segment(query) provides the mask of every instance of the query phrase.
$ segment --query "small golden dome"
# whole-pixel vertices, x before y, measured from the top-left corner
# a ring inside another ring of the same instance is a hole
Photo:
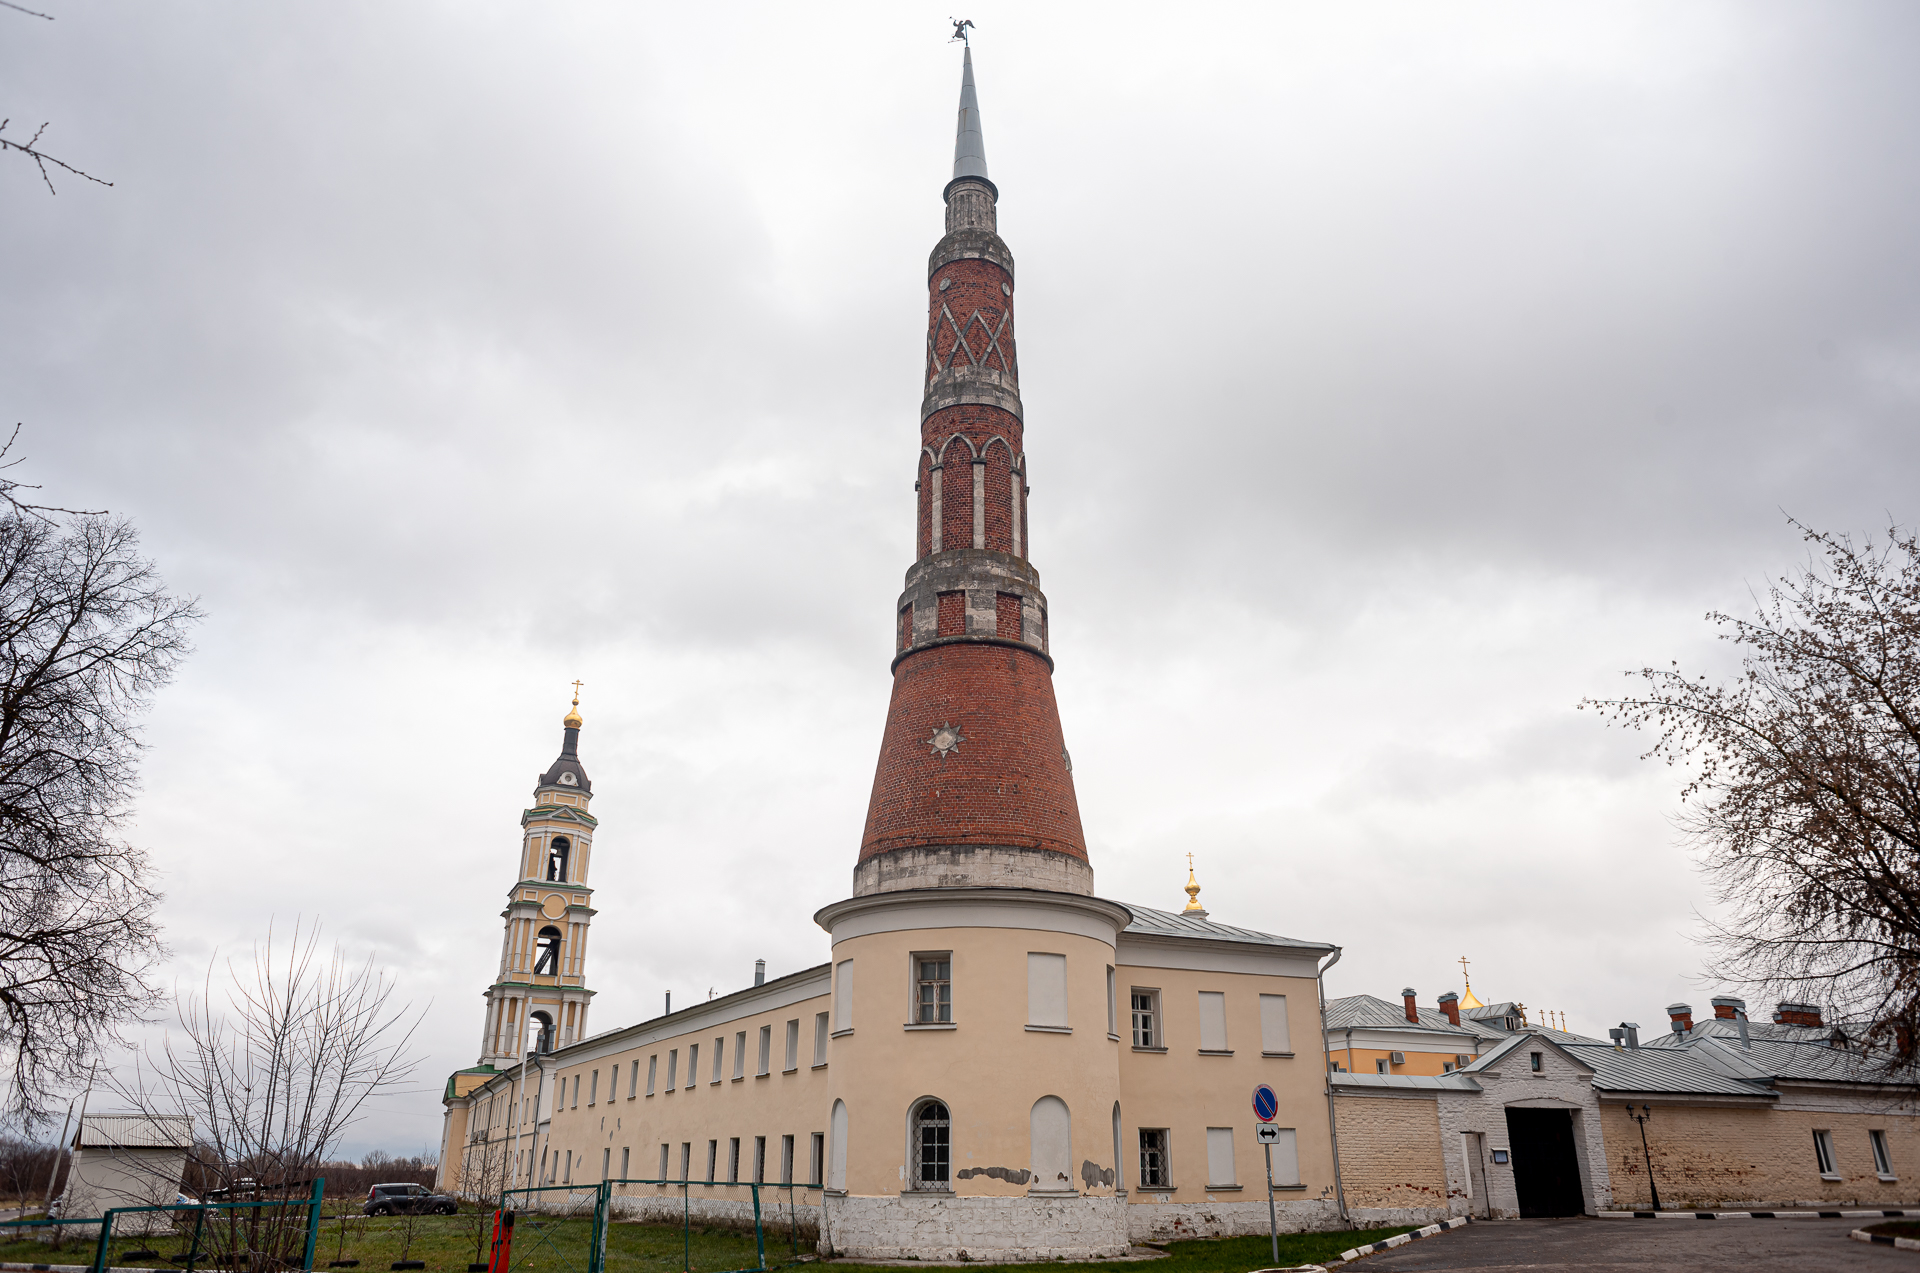
[[[579,701],[579,689],[582,683],[578,681],[574,682],[575,690],[572,702],[572,709],[563,719],[563,726],[570,729],[578,729],[582,727],[583,721],[578,711]]]
[[[1199,901],[1199,894],[1202,888],[1198,885],[1193,869],[1192,854],[1188,854],[1189,860],[1189,881],[1184,890],[1188,895],[1188,901],[1183,909],[1183,913],[1196,913],[1203,918],[1208,914]]]

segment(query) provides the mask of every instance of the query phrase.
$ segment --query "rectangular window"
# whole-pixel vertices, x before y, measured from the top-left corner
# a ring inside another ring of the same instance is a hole
[[[766,1147],[766,1138],[762,1136],[755,1136],[754,1141],[753,1183],[765,1183]]]
[[[1208,1188],[1232,1186],[1238,1184],[1234,1156],[1234,1144],[1233,1129],[1229,1127],[1208,1127],[1207,1132],[1208,1172]]]
[[[1530,1055],[1530,1071],[1533,1073],[1543,1073],[1543,1054],[1540,1052],[1532,1052]]]
[[[1869,1134],[1876,1170],[1880,1176],[1889,1177],[1894,1175],[1886,1134],[1883,1130],[1870,1130]]]
[[[1831,1132],[1827,1130],[1816,1130],[1812,1133],[1815,1145],[1817,1169],[1824,1178],[1837,1175]]]
[[[912,1021],[916,1024],[940,1024],[952,1022],[951,977],[950,953],[928,953],[914,955],[915,975],[914,1003]]]
[[[686,1075],[686,1086],[690,1089],[697,1086],[698,1080],[699,1044],[690,1044],[688,1048],[688,1065]]]
[[[578,1108],[578,1102],[580,1083],[580,1076],[576,1073],[572,1078],[570,1108]]]
[[[745,1073],[746,1045],[747,1036],[745,1030],[736,1034],[735,1039],[733,1079],[742,1079]]]
[[[786,1023],[785,1040],[785,1061],[783,1072],[791,1073],[798,1069],[799,1059],[799,1019],[791,1019]]]
[[[658,1058],[656,1053],[648,1058],[646,1095],[650,1097],[655,1094],[657,1073],[657,1066]]]
[[[835,971],[833,1012],[834,1010],[834,1030],[848,1030],[853,1028],[852,960],[839,962]]]
[[[1448,1061],[1443,1063],[1443,1073],[1452,1073],[1455,1068],[1454,1062]]]
[[[1139,1132],[1140,1154],[1140,1180],[1142,1189],[1165,1188],[1171,1186],[1171,1180],[1167,1130],[1142,1128]]]
[[[610,1168],[611,1148],[603,1148],[602,1173],[601,1178],[603,1181],[610,1178]]]
[[[1387,1074],[1389,1071],[1388,1059],[1379,1057],[1376,1061],[1376,1072],[1380,1074]]]
[[[630,1147],[623,1147],[620,1174],[622,1179],[628,1178],[630,1174]]]
[[[660,1147],[659,1160],[659,1177],[663,1181],[669,1177],[670,1165],[670,1146],[664,1142]]]
[[[677,1066],[679,1053],[678,1049],[672,1049],[669,1053],[665,1090],[670,1092],[675,1090],[677,1081]]]
[[[740,1156],[740,1137],[733,1137],[729,1140],[727,1180],[731,1183],[739,1182]]]
[[[826,1011],[817,1014],[815,1020],[813,1065],[817,1067],[826,1065],[828,1059],[829,1015]]]
[[[1028,1025],[1065,1030],[1068,1026],[1066,957],[1061,954],[1031,952],[1027,955],[1029,1002]]]
[[[571,1173],[573,1162],[573,1151],[570,1150],[566,1151],[564,1174],[562,1183],[571,1184]],[[577,1076],[575,1076],[575,1082],[577,1087]]]
[[[596,1069],[591,1072],[589,1092],[589,1108],[597,1103],[598,1087],[600,1074],[600,1069]]]
[[[1228,1052],[1224,992],[1202,992],[1198,996],[1200,1035],[1200,1052]]]
[[[1262,994],[1259,998],[1263,1053],[1280,1055],[1291,1053],[1291,1049],[1286,996]]]
[[[723,1081],[723,1067],[725,1039],[723,1035],[714,1039],[713,1055],[711,1071],[711,1082],[717,1084]]]
[[[779,1183],[785,1185],[793,1183],[793,1174],[795,1138],[792,1134],[782,1135],[781,1142],[780,1176]]]
[[[1130,991],[1133,1047],[1156,1049],[1162,1048],[1159,1014],[1159,994],[1158,990],[1134,988]]]
[[[1278,1132],[1278,1139],[1271,1146],[1273,1178],[1276,1185],[1297,1185],[1301,1183],[1298,1162],[1296,1129],[1282,1127]]]
[[[760,1028],[758,1045],[757,1066],[757,1076],[765,1076],[769,1074],[772,1029],[771,1025],[764,1025]]]
[[[639,1062],[637,1058],[631,1062],[628,1099],[631,1100],[636,1098],[638,1086]]]
[[[710,1139],[707,1144],[705,1181],[710,1184],[714,1183],[716,1179],[718,1152],[718,1139]]]
[[[691,1142],[682,1142],[679,1162],[680,1166],[680,1180],[691,1180],[692,1159],[691,1158],[692,1146]]]
[[[810,1136],[808,1185],[817,1189],[823,1185],[824,1177],[825,1134],[821,1133],[814,1133]]]
[[[1117,1037],[1117,1006],[1115,969],[1111,966],[1107,966],[1106,973],[1107,1015],[1108,1021],[1107,1027],[1109,1035]]]

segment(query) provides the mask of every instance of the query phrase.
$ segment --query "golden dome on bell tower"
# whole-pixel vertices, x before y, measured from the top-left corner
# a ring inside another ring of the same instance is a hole
[[[568,729],[580,729],[583,725],[583,721],[578,711],[579,701],[579,690],[583,683],[577,680],[571,684],[574,684],[574,694],[571,709],[563,719],[563,726]]]

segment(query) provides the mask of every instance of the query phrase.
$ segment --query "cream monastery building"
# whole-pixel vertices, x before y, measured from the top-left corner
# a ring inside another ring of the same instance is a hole
[[[788,1184],[826,1251],[877,1258],[1082,1258],[1117,1255],[1141,1237],[1265,1231],[1266,1173],[1250,1104],[1256,1084],[1270,1084],[1281,1100],[1273,1164],[1284,1228],[1340,1227],[1318,980],[1337,947],[1212,923],[1196,900],[1176,914],[1098,896],[1051,682],[1047,603],[1027,540],[1027,465],[1014,324],[1015,260],[997,231],[997,188],[988,177],[969,52],[965,55],[953,178],[945,189],[946,227],[927,265],[928,325],[918,443],[916,553],[897,606],[893,693],[850,894],[812,916],[824,936],[820,965],[646,1021],[591,1033],[586,941],[593,916],[591,784],[580,759],[577,696],[558,759],[538,778],[507,903],[499,973],[488,990],[480,1061],[447,1084],[442,1187],[483,1194],[510,1185],[613,1182],[616,1213],[680,1212],[682,1188],[649,1182],[691,1180],[691,1206],[715,1218],[747,1214],[749,1181]]]

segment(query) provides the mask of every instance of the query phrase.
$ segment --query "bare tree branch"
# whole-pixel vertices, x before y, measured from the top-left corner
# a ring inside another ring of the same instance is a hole
[[[51,194],[57,194],[45,165],[50,163],[72,174],[110,188],[113,183],[94,176],[37,149],[37,143],[50,124],[45,121],[26,144],[22,144],[0,135],[0,152],[11,150],[19,152],[34,160]],[[10,124],[10,119],[0,119],[0,133]]]
[[[10,0],[0,0],[0,5],[28,15],[51,21],[56,19],[51,15],[28,9]]]
[[[1583,701],[1622,725],[1658,735],[1643,756],[1691,766],[1681,822],[1731,919],[1709,925],[1717,977],[1799,999],[1824,999],[1895,1065],[1920,1060],[1920,538],[1893,526],[1882,548],[1794,524],[1812,549],[1807,565],[1792,578],[1771,584],[1752,619],[1709,613],[1724,639],[1742,648],[1742,672],[1727,685],[1684,674],[1674,665],[1631,672],[1647,685],[1645,696]]]

